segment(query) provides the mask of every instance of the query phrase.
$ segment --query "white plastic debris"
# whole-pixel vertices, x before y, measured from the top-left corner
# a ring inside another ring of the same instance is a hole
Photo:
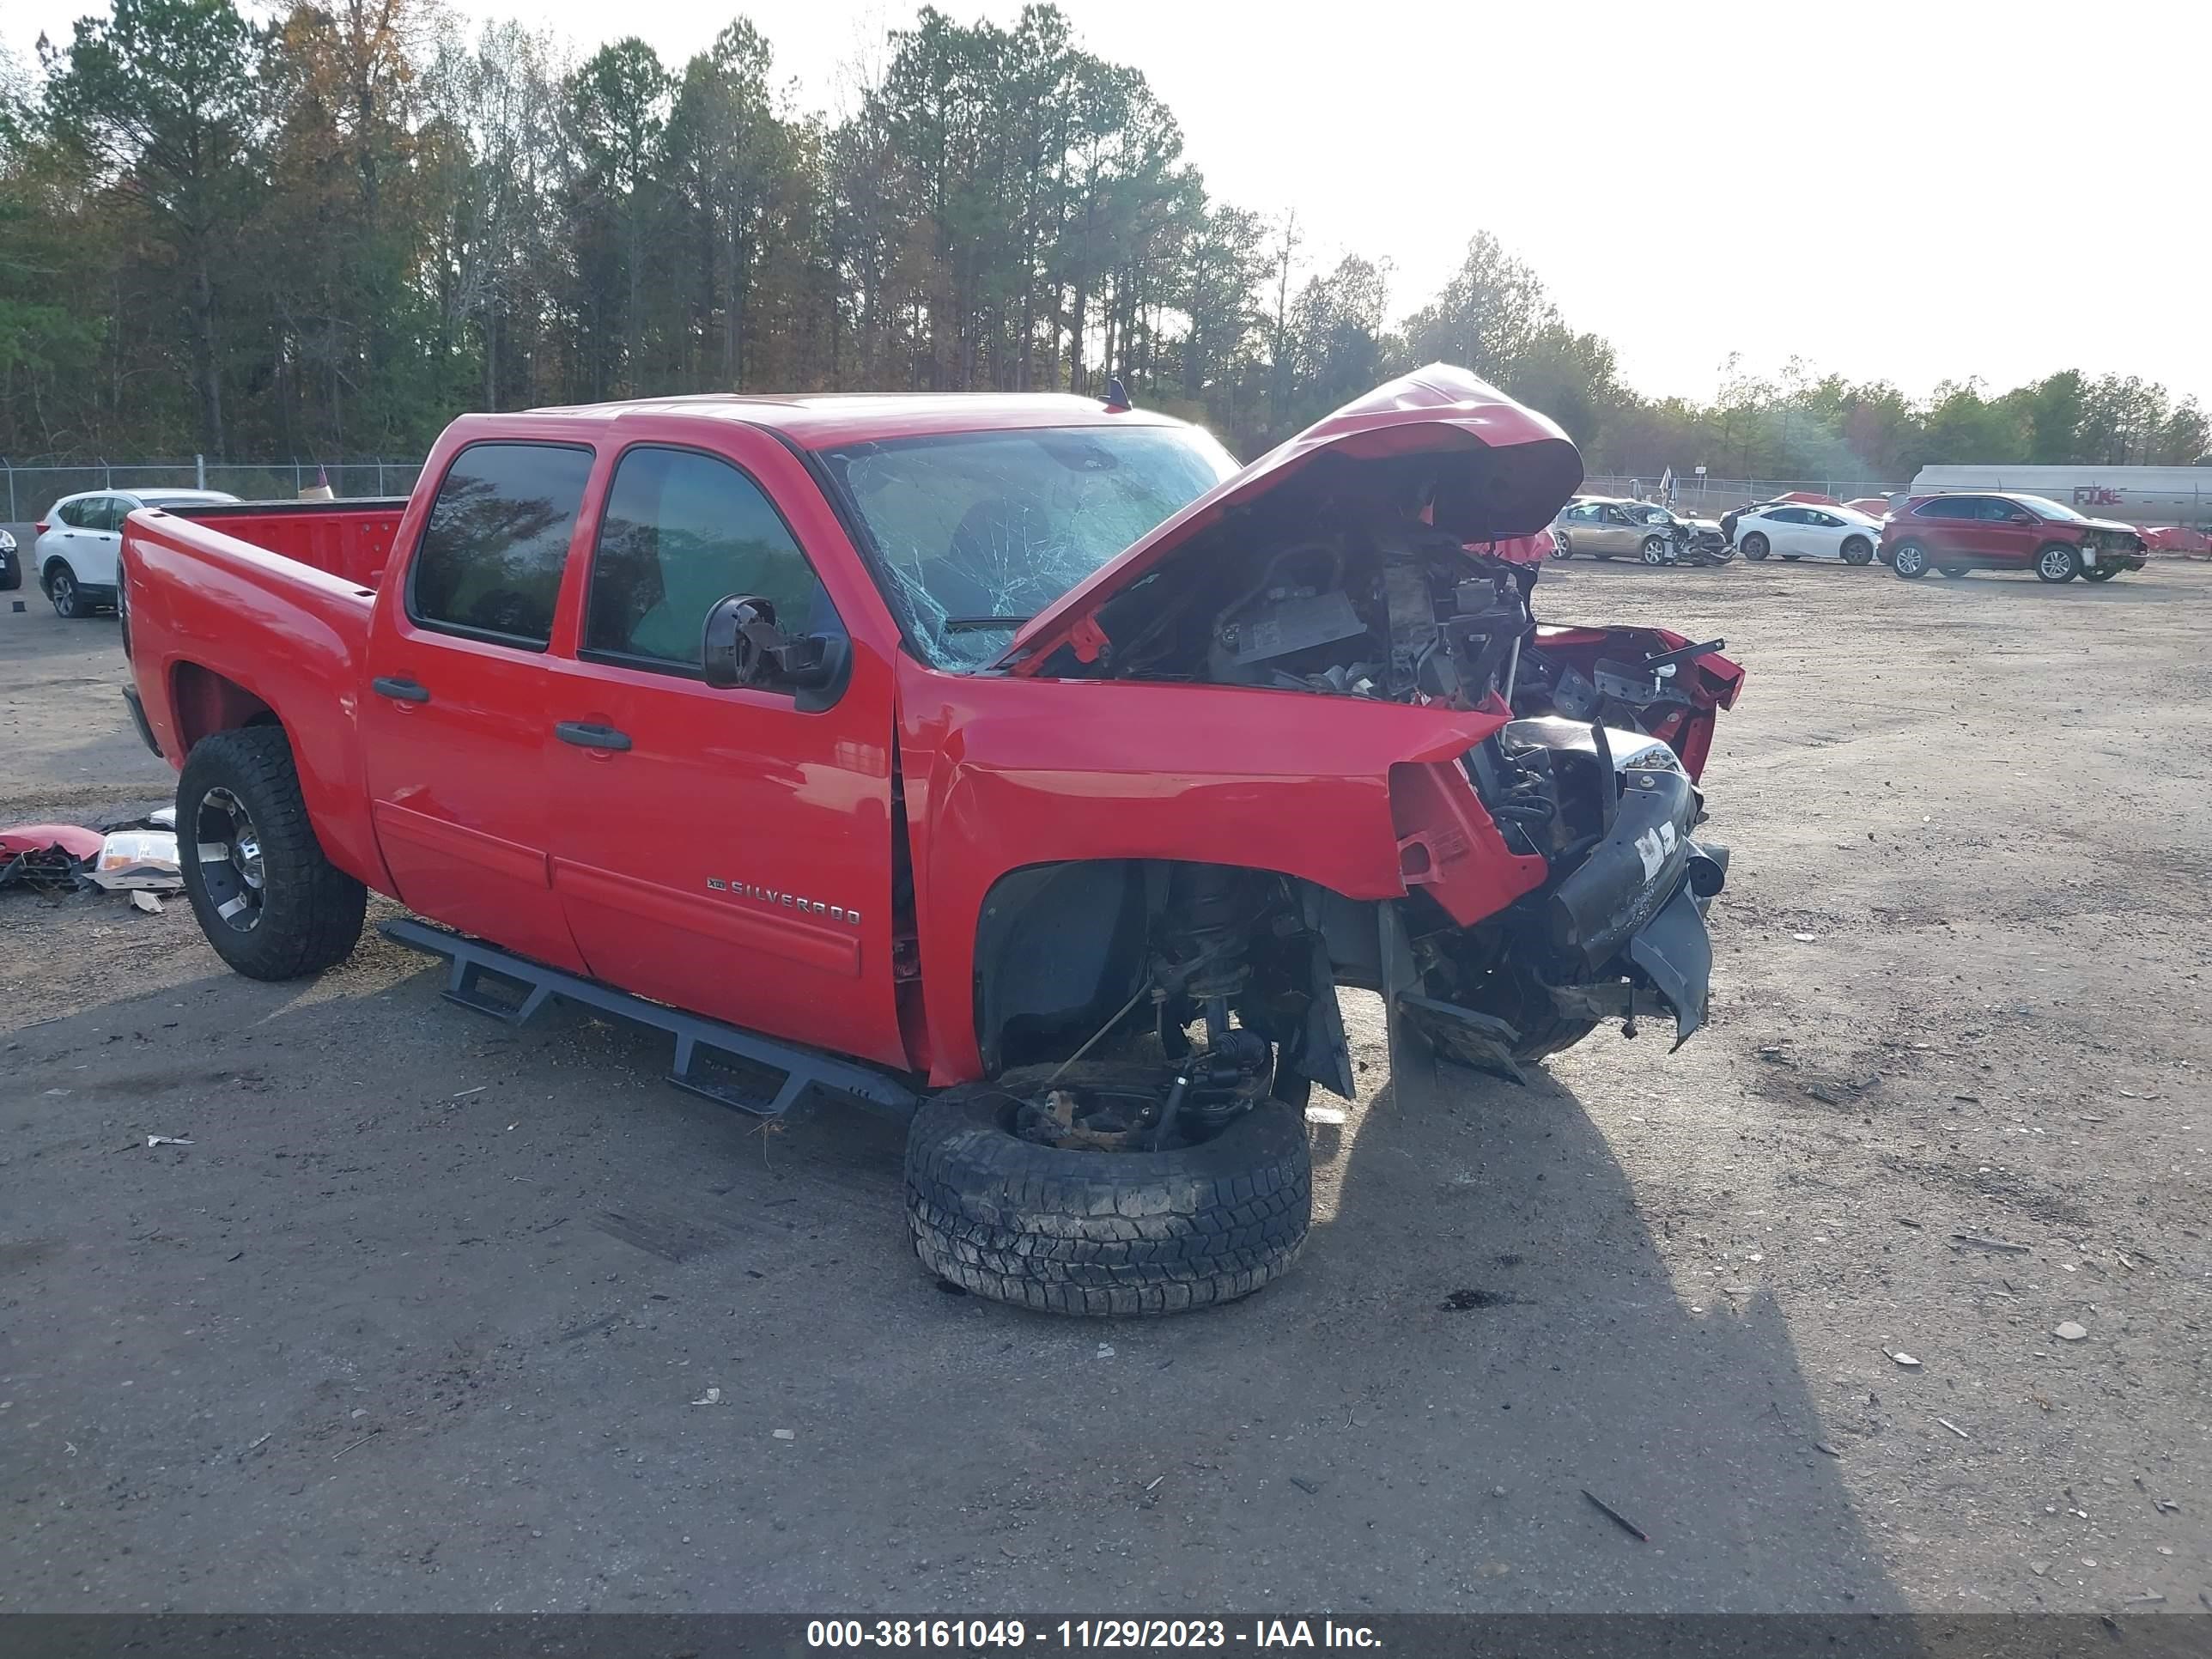
[[[128,894],[129,900],[133,908],[145,913],[157,915],[163,914],[165,908],[161,899],[153,891],[132,889]]]
[[[1116,1351],[1112,1345],[1102,1342],[1097,1346],[1096,1358],[1102,1360],[1114,1358]]]
[[[171,890],[181,889],[182,882],[177,836],[173,830],[125,830],[108,833],[103,839],[100,852],[84,874],[95,884],[112,891],[134,889]]]
[[[786,1428],[780,1428],[772,1431],[773,1437],[784,1441],[796,1441],[796,1431]]]
[[[174,831],[176,823],[176,809],[173,806],[165,806],[155,810],[148,815],[147,822],[161,829]]]
[[[191,1139],[155,1133],[149,1133],[147,1137],[147,1146],[149,1149],[164,1146],[190,1146],[195,1144]]]
[[[1917,1358],[1905,1352],[1883,1349],[1884,1354],[1902,1369],[1917,1370],[1922,1368],[1922,1362]]]
[[[2070,1342],[2076,1342],[2085,1340],[2088,1334],[2085,1327],[2075,1322],[2068,1321],[2061,1323],[2053,1329],[2052,1334],[2060,1340]]]
[[[722,1392],[719,1387],[708,1387],[702,1396],[690,1402],[692,1406],[711,1406],[719,1405],[722,1401]]]
[[[1808,933],[1797,933],[1792,934],[1792,939],[1797,942],[1815,942],[1817,936]]]
[[[1347,1113],[1344,1108],[1324,1105],[1309,1105],[1305,1109],[1305,1118],[1308,1122],[1324,1125],[1340,1126],[1347,1122]]]

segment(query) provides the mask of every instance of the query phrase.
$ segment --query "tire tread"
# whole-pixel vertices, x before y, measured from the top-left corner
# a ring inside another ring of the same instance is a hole
[[[192,858],[184,860],[186,893],[210,943],[234,969],[250,977],[276,981],[314,974],[342,962],[356,947],[365,921],[367,890],[363,884],[331,863],[319,841],[301,793],[295,759],[283,727],[268,724],[216,732],[192,746],[180,775],[178,795],[180,838],[191,836],[199,799],[210,787],[227,787],[237,795],[253,819],[266,873],[262,921],[249,933],[239,933],[215,915]]]
[[[1290,1268],[1311,1224],[1311,1155],[1301,1111],[1282,1103],[1265,1100],[1208,1144],[1162,1153],[1082,1152],[1036,1146],[996,1127],[998,1101],[1043,1081],[1050,1067],[1012,1073],[998,1082],[961,1085],[924,1102],[910,1128],[904,1184],[916,1255],[933,1273],[977,1296],[1042,1311],[1082,1316],[1158,1315],[1221,1304],[1254,1292]],[[1105,1065],[1072,1069],[1066,1080],[1081,1085],[1126,1069]]]

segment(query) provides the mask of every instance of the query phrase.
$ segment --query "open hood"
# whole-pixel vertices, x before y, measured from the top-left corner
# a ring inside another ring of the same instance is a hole
[[[1181,554],[1220,520],[1280,490],[1312,489],[1318,501],[1334,494],[1367,493],[1401,503],[1408,520],[1419,516],[1468,544],[1531,535],[1548,526],[1583,480],[1580,454],[1559,426],[1460,368],[1436,363],[1382,385],[1276,447],[1186,507],[1047,607],[1017,634],[996,665],[1031,674],[1064,643],[1083,661],[1095,660],[1103,639],[1095,619],[1100,607]]]

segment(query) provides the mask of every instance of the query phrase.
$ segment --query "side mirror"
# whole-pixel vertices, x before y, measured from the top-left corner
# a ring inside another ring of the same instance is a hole
[[[717,601],[708,611],[702,632],[702,665],[705,683],[718,689],[749,687],[806,690],[827,686],[836,676],[837,667],[828,641],[817,637],[790,638],[778,628],[773,601],[758,595],[732,595]]]
[[[717,601],[708,611],[702,633],[702,663],[705,683],[718,689],[761,685],[768,680],[769,650],[783,643],[772,601],[757,595],[732,595]]]

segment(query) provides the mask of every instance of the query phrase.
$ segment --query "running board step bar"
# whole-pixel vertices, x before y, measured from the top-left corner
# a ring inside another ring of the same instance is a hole
[[[791,1109],[811,1085],[896,1116],[910,1117],[919,1103],[914,1092],[894,1077],[865,1066],[679,1010],[527,960],[495,946],[418,921],[396,920],[381,924],[383,936],[404,947],[447,959],[449,971],[444,997],[464,1006],[519,1026],[556,998],[670,1034],[676,1044],[670,1083],[732,1109],[763,1117],[780,1117]],[[776,1073],[780,1080],[753,1090],[714,1079],[701,1068],[720,1059],[732,1072]]]

